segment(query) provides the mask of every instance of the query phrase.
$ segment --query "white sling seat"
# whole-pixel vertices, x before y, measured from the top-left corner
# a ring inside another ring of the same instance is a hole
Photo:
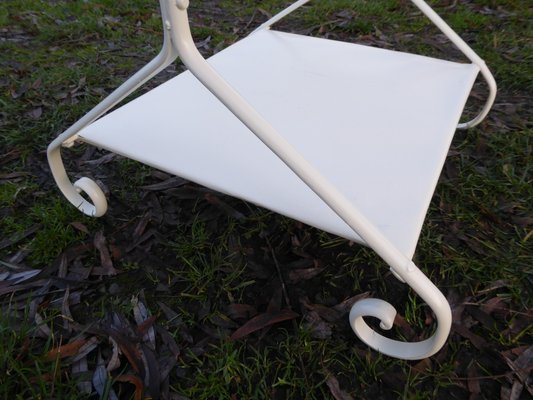
[[[411,0],[472,62],[461,63],[271,30],[269,26],[310,0],[299,0],[246,37],[206,60],[198,52],[191,36],[187,12],[189,0],[160,0],[164,30],[163,48],[159,55],[48,146],[48,159],[56,182],[69,201],[86,214],[100,217],[108,210],[105,195],[94,181],[84,177],[71,184],[61,160],[60,148],[81,141],[115,152],[230,195],[241,198],[332,233],[367,245],[386,261],[395,275],[414,289],[434,312],[438,323],[432,337],[417,343],[399,342],[380,335],[367,325],[363,316],[379,317],[383,330],[392,328],[396,311],[389,303],[378,299],[364,299],[354,305],[350,313],[350,323],[355,333],[371,347],[391,356],[406,359],[420,359],[434,354],[445,342],[451,328],[451,310],[445,297],[412,261],[419,234],[456,128],[476,126],[487,114],[495,98],[496,84],[483,60],[422,0]],[[130,93],[172,62],[178,55],[188,70],[106,115],[102,116]],[[490,93],[482,112],[470,122],[459,124],[461,114],[478,73],[488,82]]]
[[[353,202],[391,241],[409,257],[413,254],[425,215],[461,113],[479,68],[475,65],[455,63],[414,55],[346,43],[266,30],[260,30],[209,59],[209,63],[298,151]],[[348,226],[239,120],[191,74],[187,71],[93,123],[80,132],[80,139],[222,192],[239,197],[332,233],[358,241],[360,237]]]

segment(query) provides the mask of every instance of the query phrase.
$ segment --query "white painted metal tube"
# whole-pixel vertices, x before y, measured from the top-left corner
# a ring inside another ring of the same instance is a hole
[[[411,0],[444,34],[461,52],[475,64],[479,66],[481,74],[485,79],[489,88],[489,95],[483,108],[479,114],[473,119],[465,123],[460,123],[458,126],[459,129],[467,129],[475,126],[481,122],[486,116],[490,110],[494,102],[497,91],[497,85],[493,76],[483,60],[475,52],[424,0]]]
[[[383,307],[384,301],[378,304],[363,303],[364,307],[356,308],[352,313],[352,327],[360,338],[371,346],[389,355],[400,358],[416,359],[430,356],[439,350],[445,342],[451,327],[451,311],[448,303],[443,295],[415,265],[402,253],[341,193],[311,165],[243,98],[215,71],[196,49],[189,29],[186,7],[178,7],[170,11],[172,30],[172,39],[181,59],[195,77],[212,93],[297,175],[371,247],[390,265],[394,272],[413,288],[435,312],[438,322],[437,330],[431,338],[419,343],[410,343],[408,347],[401,342],[382,339],[362,322],[362,315],[372,315],[381,319],[386,327],[394,317],[390,307]]]
[[[274,24],[297,9],[309,2],[311,0],[298,0],[290,6],[275,15],[267,21],[254,30],[254,32],[258,30],[264,29],[268,29]]]
[[[146,65],[68,129],[51,142],[47,150],[47,155],[50,168],[56,183],[61,191],[71,203],[86,215],[97,217],[104,215],[107,210],[107,202],[104,194],[95,182],[88,178],[84,177],[72,184],[66,172],[61,156],[61,147],[71,145],[80,131],[82,129],[94,121],[167,66],[177,58],[177,52],[173,45],[167,28],[165,26],[163,44],[162,49],[158,55]],[[160,3],[163,20],[167,19],[167,7],[166,0],[161,0]],[[87,201],[80,193],[85,192],[92,202]]]

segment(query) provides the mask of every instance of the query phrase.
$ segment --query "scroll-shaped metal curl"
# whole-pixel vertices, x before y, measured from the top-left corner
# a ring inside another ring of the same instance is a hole
[[[94,181],[89,178],[85,177],[78,179],[73,185],[70,181],[67,175],[61,158],[60,145],[48,148],[48,159],[51,170],[55,180],[58,186],[67,199],[82,212],[88,216],[97,217],[104,215],[107,210],[107,201],[105,195],[101,189]],[[91,203],[81,195],[82,192],[86,194],[91,201]]]
[[[97,217],[104,215],[107,210],[107,203],[104,193],[93,180],[84,177],[78,180],[73,184],[69,179],[64,167],[61,156],[61,146],[71,146],[80,131],[108,111],[131,93],[166,67],[176,59],[178,54],[174,46],[169,32],[171,28],[169,20],[168,1],[160,0],[161,12],[163,21],[164,33],[163,45],[159,54],[152,60],[73,125],[59,136],[48,146],[47,155],[51,171],[58,186],[67,199],[83,213],[90,216]],[[80,193],[84,192],[92,202],[87,201]]]
[[[436,353],[444,344],[451,328],[452,316],[450,307],[445,297],[431,281],[411,262],[404,271],[394,271],[423,298],[433,311],[437,319],[437,328],[433,335],[424,341],[416,342],[402,342],[384,337],[368,326],[362,317],[369,316],[380,319],[380,327],[385,330],[392,329],[397,310],[390,304],[382,299],[364,299],[354,304],[349,315],[350,325],[358,337],[369,346],[380,352],[393,357],[409,360],[415,360],[428,357]]]

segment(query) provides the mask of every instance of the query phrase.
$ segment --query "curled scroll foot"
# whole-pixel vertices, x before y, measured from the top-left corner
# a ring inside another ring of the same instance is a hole
[[[92,204],[84,199],[77,207],[85,214],[94,217],[99,217],[104,215],[107,210],[107,201],[105,195],[99,186],[92,180],[86,177],[82,177],[72,184],[78,193],[84,192],[89,197],[92,202]]]
[[[392,328],[396,314],[396,310],[392,305],[385,301],[380,299],[364,299],[354,304],[350,312],[349,318],[351,327],[358,337],[369,346],[382,353],[392,357],[409,360],[416,360],[425,358],[430,356],[437,352],[442,346],[447,335],[447,332],[440,332],[438,328],[434,335],[428,339],[420,342],[402,342],[387,338],[378,333],[368,326],[362,317],[369,316],[380,319],[380,327],[386,331]]]
[[[68,201],[85,214],[92,217],[99,217],[105,214],[107,210],[107,201],[105,195],[100,187],[91,179],[86,177],[82,177],[72,184],[67,175],[61,157],[61,143],[57,138],[48,148],[47,155],[51,171],[57,185]],[[81,195],[82,191],[88,197],[90,201]]]

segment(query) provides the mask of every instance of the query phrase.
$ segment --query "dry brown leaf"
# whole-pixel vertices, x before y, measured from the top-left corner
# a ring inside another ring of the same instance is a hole
[[[312,337],[318,339],[329,339],[332,334],[332,330],[330,325],[321,319],[318,313],[314,311],[311,311],[305,315],[304,319],[305,321],[303,325],[309,332]]]
[[[157,232],[155,229],[150,229],[144,233],[138,240],[134,241],[131,245],[126,248],[126,252],[130,252],[142,244],[148,241],[148,239],[152,238],[152,237],[156,236]]]
[[[31,235],[36,232],[41,228],[41,224],[35,224],[26,230],[20,233],[15,234],[13,237],[1,240],[0,243],[0,250],[1,250],[8,247],[13,245]]]
[[[150,344],[155,351],[156,342],[155,344],[155,332],[153,326],[155,321],[155,317],[150,317],[147,309],[144,305],[138,298],[139,297],[134,296],[131,300],[133,307],[134,318],[138,326],[137,327],[138,332],[142,335],[144,341]]]
[[[151,212],[149,211],[144,214],[144,215],[139,221],[133,232],[132,236],[133,242],[134,242],[138,241],[141,236],[142,236],[146,229],[146,228],[151,220]]]
[[[331,393],[335,399],[336,400],[354,400],[352,396],[346,392],[341,389],[338,381],[337,378],[330,373],[328,371],[328,377],[326,381],[326,383]]]
[[[283,321],[290,320],[296,318],[298,314],[289,309],[285,309],[276,312],[260,314],[250,320],[246,323],[240,328],[235,331],[231,336],[231,340],[237,340],[242,338],[252,333],[267,327]]]
[[[159,358],[158,362],[160,367],[161,395],[161,399],[170,399],[170,372],[176,367],[177,363],[176,357],[168,356]]]
[[[275,279],[275,283],[272,284],[275,288],[273,292],[272,296],[267,306],[267,308],[266,312],[268,313],[272,313],[279,312],[281,308],[283,297],[283,290],[282,283],[280,283],[278,279]]]
[[[315,311],[320,317],[329,322],[335,322],[339,320],[340,316],[339,312],[332,308],[319,304],[314,304],[308,303],[305,299],[302,303],[307,309],[311,311]]]
[[[452,330],[471,342],[478,350],[482,350],[486,349],[487,345],[487,341],[483,338],[475,334],[468,329],[464,326],[459,324],[453,323],[452,326]]]
[[[181,318],[178,313],[175,312],[175,311],[165,304],[161,302],[157,302],[157,303],[165,315],[168,324],[170,324],[174,326],[179,326],[183,325],[182,319]]]
[[[97,167],[110,162],[114,160],[114,159],[118,157],[115,153],[109,153],[97,159],[91,160],[83,160],[79,163],[82,165],[90,165],[96,167]]]
[[[84,373],[88,372],[88,365],[86,357],[84,357],[71,365],[71,370],[73,377],[77,377],[77,375],[84,375]],[[78,380],[78,382],[76,385],[78,390],[83,394],[91,394],[92,390],[91,380]]]
[[[529,308],[531,309],[516,313],[510,310],[506,310],[504,315],[508,315],[512,318],[508,328],[501,332],[502,336],[507,337],[514,337],[524,331],[529,331],[533,323],[533,308]]]
[[[341,318],[343,316],[350,311],[353,305],[358,301],[365,298],[369,297],[370,293],[371,292],[365,292],[346,299],[340,303],[334,306],[333,309],[338,312],[339,312]]]
[[[509,387],[502,385],[500,391],[500,400],[510,400],[511,393],[511,389]]]
[[[474,306],[468,306],[466,309],[468,313],[469,314],[475,319],[485,326],[487,329],[491,330],[495,330],[497,325],[495,320],[487,313],[482,309],[480,307]]]
[[[515,365],[516,365],[521,369],[527,372],[528,373],[532,371],[533,369],[533,346],[531,346],[521,353],[515,361]]]
[[[516,376],[522,385],[522,386],[527,388],[531,395],[533,395],[533,391],[531,375],[531,371],[533,371],[533,345],[526,349],[528,350],[523,351],[518,358],[514,361],[504,356],[504,359],[513,372]],[[511,395],[515,389],[513,384],[513,389],[511,392]],[[521,394],[522,389],[520,389]]]
[[[154,399],[160,399],[160,392],[161,376],[158,362],[153,351],[149,347],[144,344],[141,344],[141,355],[144,366],[144,370],[145,372],[143,376],[144,383],[146,390],[148,396]]]
[[[100,255],[101,264],[104,272],[102,275],[115,275],[119,272],[114,268],[109,251],[107,247],[106,240],[102,230],[101,230],[96,233],[94,240],[94,244],[95,248],[99,251]]]
[[[128,361],[135,372],[143,376],[145,375],[144,367],[141,354],[137,346],[130,340],[126,336],[122,334],[116,329],[112,328],[110,333],[110,337],[116,342],[119,347],[120,351],[125,355]]]
[[[501,356],[505,357],[514,359],[524,353],[530,346],[526,345],[522,345],[524,346],[519,346],[512,349],[501,352]]]
[[[106,391],[107,383],[109,376],[104,366],[102,365],[98,365],[93,375],[92,379],[92,383],[95,389],[99,395],[102,400]],[[112,387],[108,392],[107,400],[118,400],[118,397]]]
[[[448,292],[447,299],[450,305],[452,313],[452,322],[459,324],[462,322],[462,317],[465,307],[465,303],[471,298],[465,298],[459,295],[456,291],[452,289]]]
[[[87,339],[78,339],[71,342],[61,346],[53,348],[46,353],[44,357],[45,361],[53,361],[59,358],[71,357],[76,355],[82,346],[87,343]]]
[[[224,329],[234,329],[238,327],[238,324],[237,324],[228,317],[222,314],[217,314],[210,317],[209,318],[209,322],[216,326],[217,327]]]
[[[181,353],[181,350],[179,346],[174,338],[168,331],[163,328],[157,325],[156,329],[160,336],[163,342],[168,348],[174,357],[174,359],[177,359]]]
[[[88,228],[82,223],[78,221],[75,221],[69,224],[77,230],[84,233],[88,234],[90,233]]]
[[[68,271],[68,259],[66,253],[63,253],[60,258],[60,260],[57,273],[58,277],[62,279],[66,278]]]
[[[100,341],[96,336],[93,336],[84,344],[79,348],[78,353],[68,362],[76,362],[84,358],[91,352],[97,348]]]
[[[480,306],[483,311],[488,314],[492,314],[495,310],[499,310],[505,308],[506,308],[506,302],[505,298],[504,298],[496,296],[492,298],[491,298],[484,303]]]
[[[468,369],[467,374],[468,374],[467,385],[468,389],[471,394],[477,395],[481,393],[481,389],[480,382],[478,378],[478,372],[476,367],[472,364]]]
[[[153,331],[153,326],[156,320],[156,316],[150,316],[140,324],[137,326],[137,330],[139,334],[145,336],[152,331]],[[151,343],[155,340],[155,335],[154,334],[150,334],[150,338],[154,338],[152,341],[152,339],[148,340]],[[147,340],[147,339],[143,337],[143,340],[147,341]]]
[[[28,112],[28,116],[33,119],[38,119],[42,116],[43,112],[43,111],[42,107],[37,107],[32,110],[33,111]]]
[[[36,89],[40,88],[42,84],[42,80],[41,78],[37,78],[32,84],[31,87],[32,89]]]
[[[243,214],[236,210],[225,202],[223,201],[217,196],[212,193],[206,193],[204,197],[211,204],[215,206],[221,210],[228,215],[238,220],[241,220],[245,218]]]
[[[268,19],[270,19],[272,18],[272,14],[267,11],[264,9],[260,7],[257,7],[257,11],[258,11],[264,16]]]
[[[291,270],[288,275],[290,282],[294,284],[299,282],[303,280],[308,280],[315,277],[321,273],[325,268],[321,267],[312,267],[314,268],[299,269]]]
[[[160,191],[173,188],[178,188],[189,182],[182,178],[176,177],[172,177],[162,182],[150,185],[143,186],[139,187],[144,190],[151,191]]]
[[[144,385],[141,379],[138,377],[134,375],[120,375],[114,379],[118,382],[123,382],[132,384],[135,386],[134,399],[137,400],[141,400],[143,399],[144,391]]]
[[[416,338],[416,333],[411,326],[405,319],[404,317],[397,313],[394,320],[394,324],[406,338],[412,340]]]
[[[63,327],[69,334],[72,330],[69,322],[73,320],[69,305],[70,290],[70,287],[67,287],[64,295],[62,301],[61,309],[62,313]]]
[[[37,325],[37,333],[39,333],[42,337],[47,338],[52,337],[52,333],[50,329],[44,321],[44,320],[39,313],[35,313],[34,319]]]
[[[30,377],[29,381],[30,383],[35,384],[42,381],[49,382],[53,382],[57,379],[57,375],[54,373],[45,373],[37,376]]]
[[[110,341],[113,347],[112,351],[112,355],[108,363],[106,368],[108,372],[111,372],[115,370],[120,367],[121,364],[120,359],[120,353],[119,348],[117,343],[113,338],[109,337],[109,341]]]
[[[411,369],[417,373],[426,374],[432,369],[432,363],[430,358],[426,358],[421,360],[412,366]]]
[[[43,271],[39,269],[31,269],[33,270],[29,270],[18,272],[13,273],[7,272],[7,274],[3,280],[5,280],[7,285],[16,285],[31,279]]]
[[[228,317],[234,320],[243,319],[248,319],[256,315],[257,315],[257,311],[255,307],[247,304],[240,304],[234,303],[228,305],[225,310]]]
[[[509,400],[519,400],[523,391],[524,385],[522,385],[519,381],[515,380],[512,386],[510,395]]]
[[[206,38],[200,41],[196,41],[195,44],[198,49],[203,49],[201,48],[209,49],[209,43],[211,42],[212,38],[211,36],[207,36]]]

